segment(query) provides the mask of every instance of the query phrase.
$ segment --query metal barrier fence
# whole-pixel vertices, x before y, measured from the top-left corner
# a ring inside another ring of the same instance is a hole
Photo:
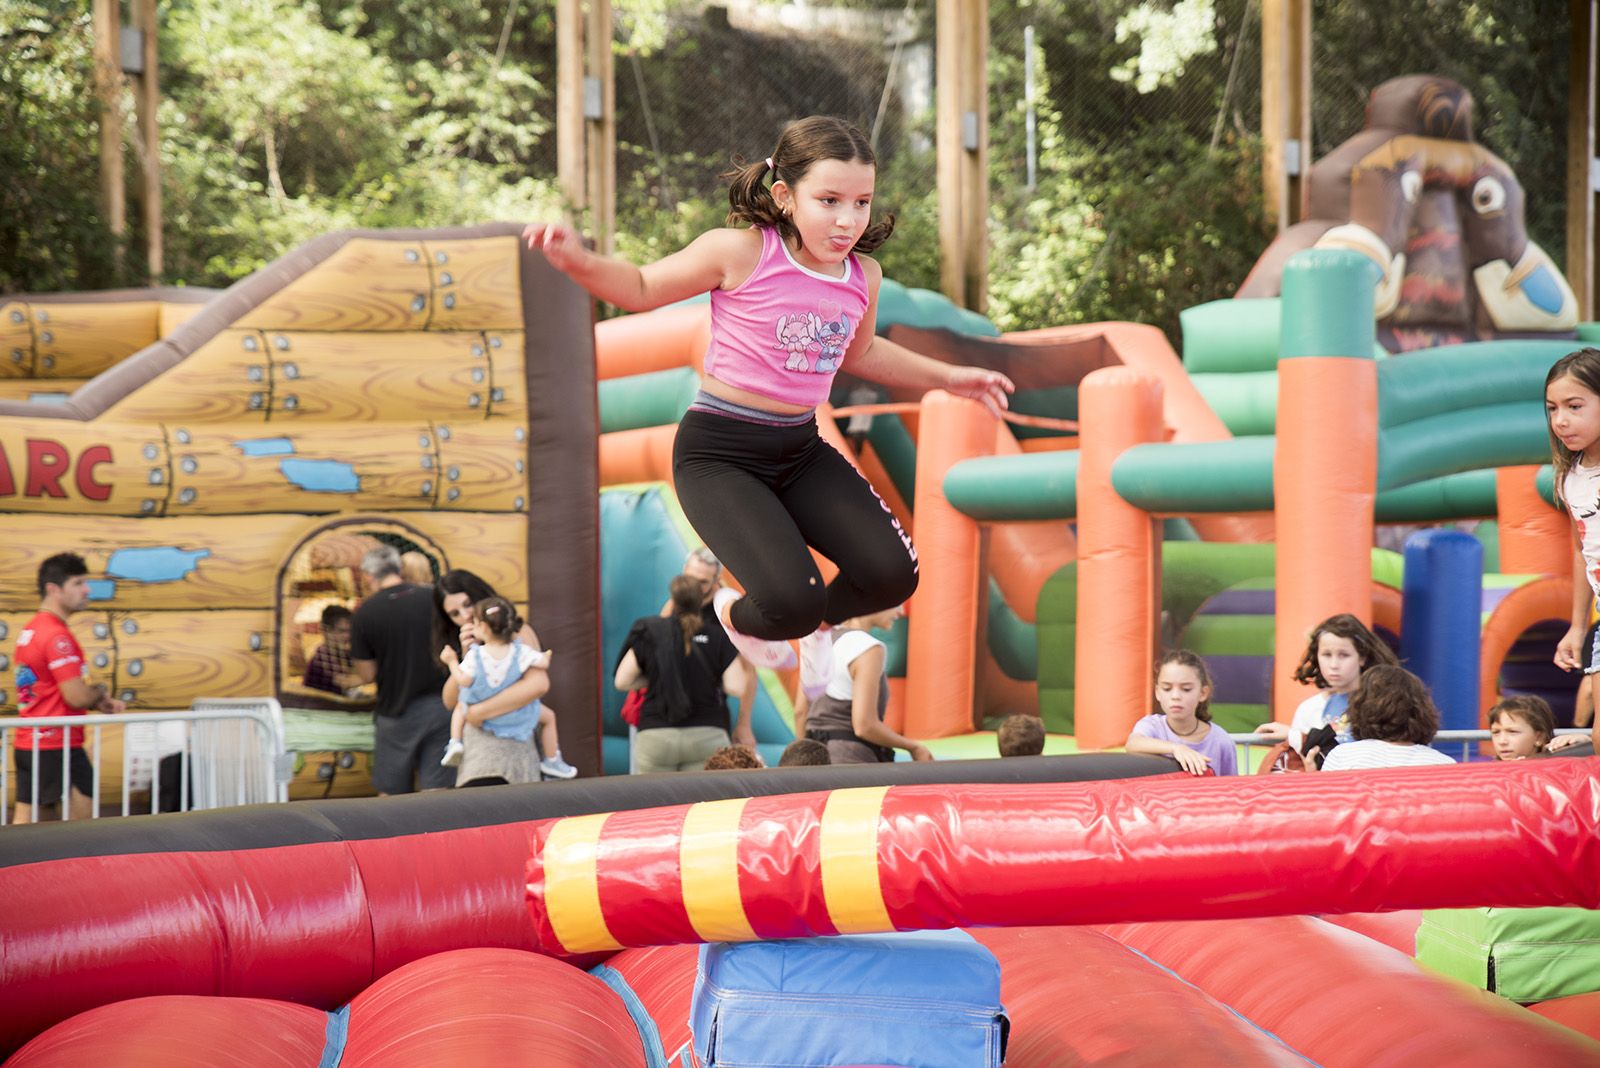
[[[249,804],[287,801],[287,784],[292,773],[292,757],[286,752],[283,713],[277,700],[269,698],[203,699],[184,711],[0,719],[0,802],[9,797],[15,755],[31,756],[31,789],[15,803],[29,805],[31,819],[38,820],[40,773],[47,761],[60,759],[62,779],[61,820],[70,819],[71,749],[39,749],[36,734],[33,745],[18,750],[13,743],[15,730],[41,728],[83,728],[93,771],[90,790],[77,789],[90,797],[92,818],[101,812],[101,760],[105,727],[123,730],[121,815],[130,815],[137,746],[128,744],[129,728],[147,727],[151,732],[150,812],[162,812],[162,755],[157,734],[161,724],[174,724],[182,731],[173,754],[178,757],[176,806],[168,811],[187,811]],[[12,807],[0,804],[0,827],[12,819]]]
[[[1491,741],[1490,731],[1483,729],[1467,730],[1440,730],[1435,737],[1434,748],[1441,749],[1461,763],[1474,757],[1477,745]],[[1239,763],[1242,769],[1250,767],[1252,748],[1269,749],[1280,741],[1252,733],[1230,733],[1228,737],[1244,750]],[[1577,728],[1562,728],[1555,730],[1557,736],[1590,734],[1590,727]]]

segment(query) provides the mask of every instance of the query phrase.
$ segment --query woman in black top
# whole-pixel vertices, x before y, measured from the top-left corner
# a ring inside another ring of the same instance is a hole
[[[695,580],[680,574],[670,585],[671,615],[643,617],[635,622],[625,641],[613,681],[620,691],[648,687],[639,715],[638,732],[634,740],[636,772],[700,770],[710,753],[729,744],[730,715],[725,694],[743,692],[744,678],[737,652],[720,626],[705,626],[701,608],[703,589]]]

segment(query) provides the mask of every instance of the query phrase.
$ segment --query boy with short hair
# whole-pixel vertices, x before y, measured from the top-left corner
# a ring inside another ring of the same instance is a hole
[[[353,613],[343,605],[329,604],[323,609],[320,619],[320,630],[323,640],[308,662],[303,678],[303,686],[343,696],[361,685],[361,678],[354,672],[350,649]]]
[[[48,717],[82,715],[91,710],[103,713],[123,713],[125,703],[109,696],[103,685],[91,685],[82,650],[67,625],[68,618],[87,604],[90,594],[87,565],[81,556],[68,552],[51,556],[40,564],[35,580],[41,597],[40,609],[18,635],[14,659],[18,701],[21,717]],[[59,806],[66,792],[69,818],[83,820],[93,815],[89,790],[95,772],[83,745],[83,728],[23,728],[15,732],[16,801],[13,822],[32,823],[36,815],[32,806],[36,770],[39,812]],[[70,789],[63,790],[61,750],[68,749]],[[38,749],[37,769],[33,756]]]
[[[1043,751],[1045,740],[1045,732],[1039,717],[1023,714],[1012,714],[1004,720],[997,733],[997,742],[1001,757],[1040,755]]]

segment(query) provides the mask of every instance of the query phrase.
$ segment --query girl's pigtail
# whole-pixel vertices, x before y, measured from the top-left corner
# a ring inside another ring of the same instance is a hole
[[[746,164],[740,157],[735,160],[736,166],[734,170],[724,173],[721,177],[729,181],[730,211],[725,222],[729,227],[742,225],[776,229],[786,239],[797,239],[798,234],[792,223],[779,207],[771,192],[767,177],[770,172],[773,182],[782,178],[780,165],[769,158]]]
[[[882,245],[893,232],[897,217],[892,213],[886,213],[876,222],[868,226],[851,250],[861,254],[870,254]]]

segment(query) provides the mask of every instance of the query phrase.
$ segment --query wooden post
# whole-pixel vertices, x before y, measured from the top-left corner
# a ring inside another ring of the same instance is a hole
[[[985,235],[988,200],[987,183],[987,98],[986,57],[989,37],[986,0],[936,0],[936,144],[940,226],[941,288],[956,304],[981,310],[986,300],[987,252]]]
[[[1578,318],[1582,321],[1594,317],[1600,283],[1596,268],[1596,221],[1594,167],[1596,152],[1595,112],[1597,83],[1596,72],[1597,25],[1600,21],[1597,0],[1569,0],[1571,52],[1570,56],[1567,199],[1566,274],[1578,304]]]
[[[960,17],[963,0],[936,0],[935,104],[936,108],[936,182],[939,195],[939,235],[941,274],[941,288],[946,296],[959,305],[965,305],[963,212],[960,194],[962,183],[962,146],[961,41],[963,30]]]
[[[151,283],[159,283],[164,272],[163,212],[160,157],[158,44],[159,28],[155,0],[132,0],[132,24],[142,35],[142,68],[137,89],[137,111],[142,147],[141,170],[143,179],[142,210],[147,249],[147,272]]]
[[[556,0],[556,42],[557,46],[556,107],[558,182],[561,193],[571,211],[579,214],[586,205],[587,191],[585,179],[584,60],[584,37],[585,23],[582,0]],[[577,224],[582,221],[576,218],[572,221]]]
[[[612,11],[609,0],[587,0],[585,31],[588,84],[598,86],[598,115],[586,111],[587,200],[591,211],[591,233],[598,251],[607,255],[613,251],[615,223],[615,90]],[[586,89],[586,100],[593,100],[594,89]]]
[[[1311,165],[1311,0],[1262,0],[1262,113],[1263,177],[1266,211],[1280,231],[1305,215],[1307,187],[1304,179]],[[1290,174],[1290,152],[1297,153],[1296,174]]]
[[[965,114],[972,116],[972,142],[963,154],[963,231],[965,287],[970,309],[983,313],[987,306],[987,283],[988,140],[988,100],[987,57],[990,40],[987,0],[964,0],[965,54],[963,92],[966,104]]]
[[[118,0],[93,0],[92,17],[95,91],[99,109],[100,167],[102,204],[110,233],[120,239],[126,230],[126,208],[122,151],[122,129],[120,99],[121,77],[120,48],[120,10]]]

